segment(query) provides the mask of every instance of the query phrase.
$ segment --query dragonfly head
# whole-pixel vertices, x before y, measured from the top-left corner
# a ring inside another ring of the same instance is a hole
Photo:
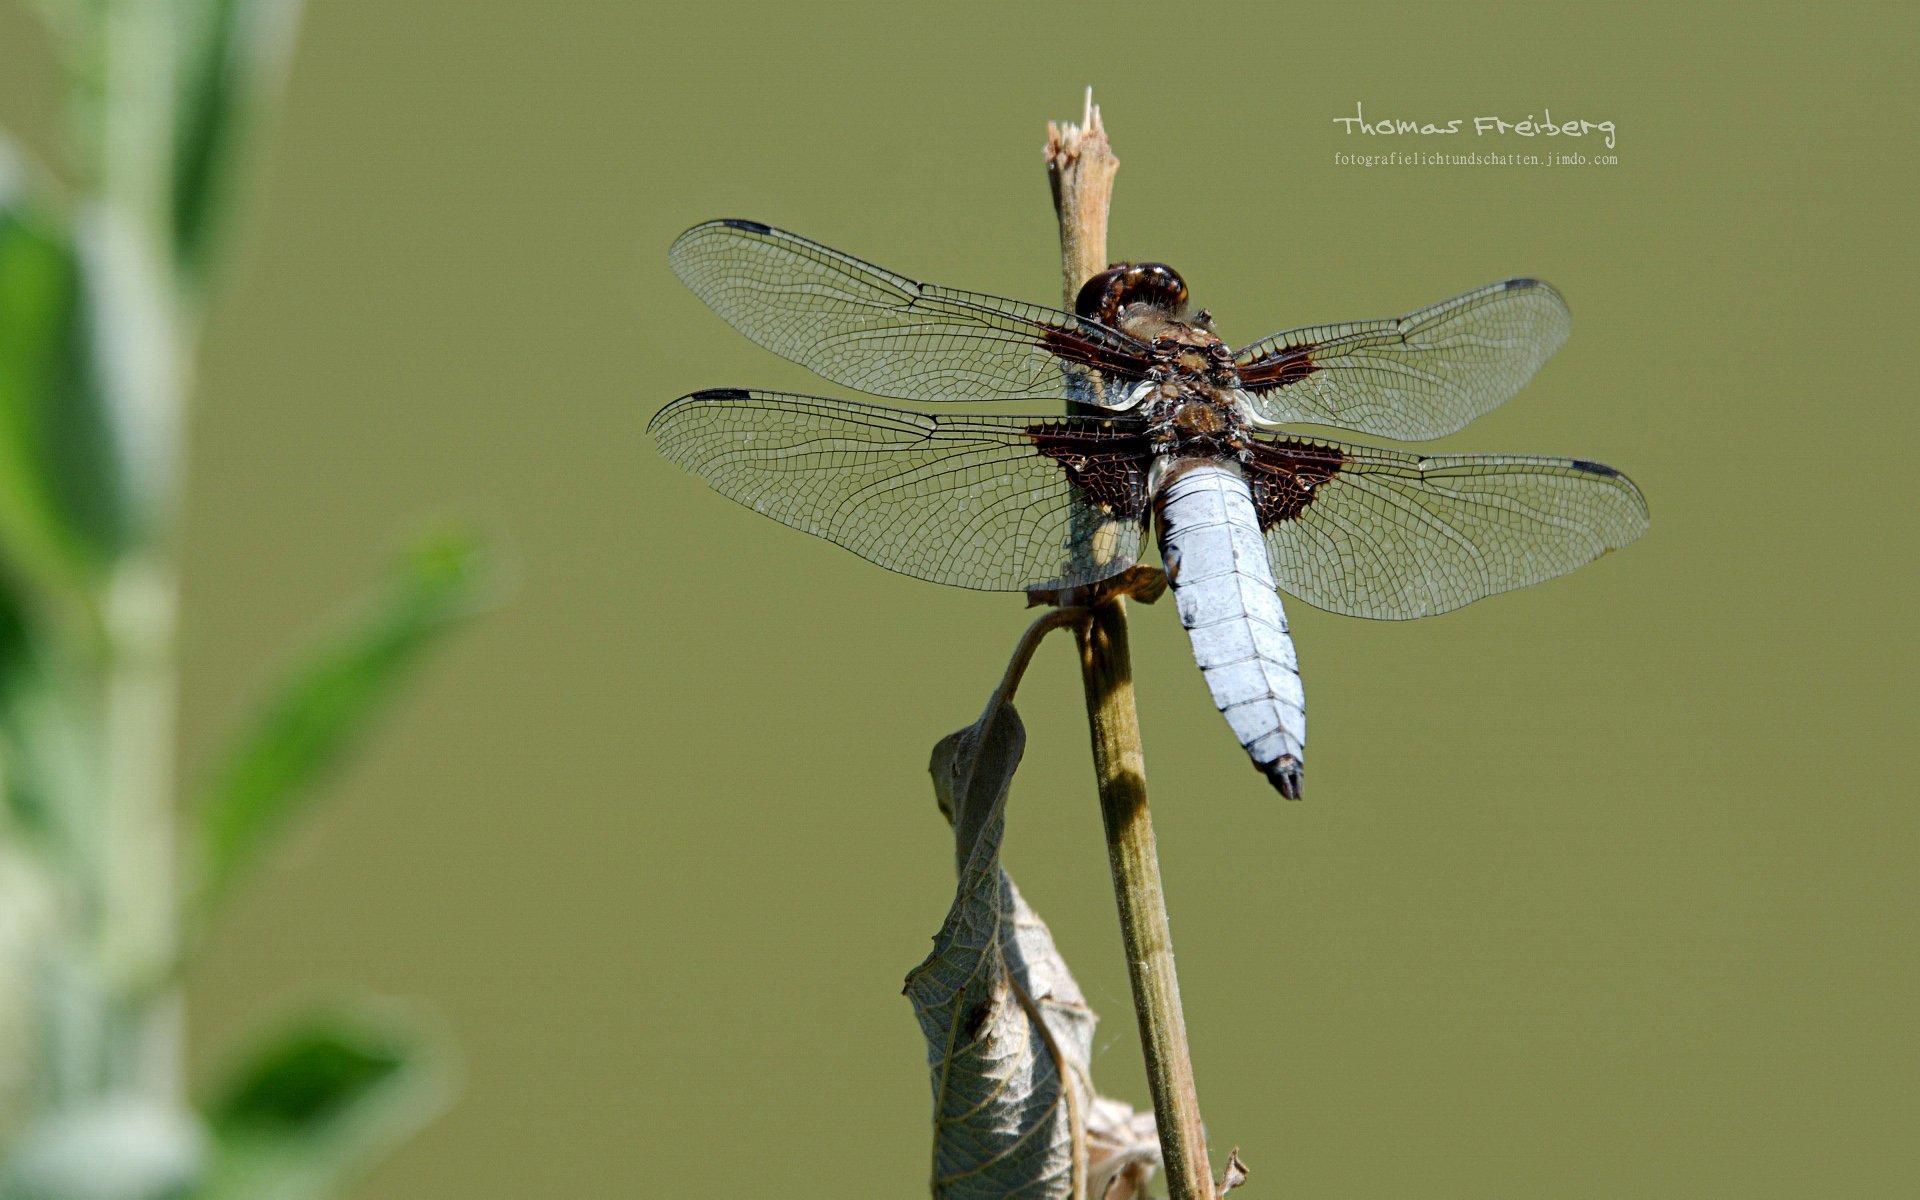
[[[1187,286],[1177,271],[1163,263],[1118,263],[1089,279],[1079,291],[1075,307],[1078,315],[1116,327],[1122,310],[1130,305],[1143,304],[1162,311],[1171,316],[1177,316],[1184,310],[1188,300]]]

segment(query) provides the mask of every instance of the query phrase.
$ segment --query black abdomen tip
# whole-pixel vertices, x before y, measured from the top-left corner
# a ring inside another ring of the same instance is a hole
[[[1290,755],[1284,755],[1273,763],[1261,768],[1275,789],[1285,798],[1291,800],[1302,800],[1302,782],[1303,768],[1300,760]]]

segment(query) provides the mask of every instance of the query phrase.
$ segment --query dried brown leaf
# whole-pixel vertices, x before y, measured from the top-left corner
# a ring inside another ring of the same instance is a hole
[[[932,1188],[936,1200],[1129,1200],[1140,1195],[1160,1158],[1151,1115],[1095,1094],[1089,1073],[1096,1019],[1038,915],[1028,906],[999,862],[1007,792],[1024,748],[1024,729],[1012,705],[995,705],[975,724],[944,739],[935,748],[931,768],[940,805],[954,825],[959,875],[955,898],[929,957],[908,976],[906,990],[927,1042],[935,1118]]]
[[[1221,1180],[1216,1184],[1216,1196],[1223,1198],[1232,1190],[1245,1183],[1248,1178],[1248,1170],[1240,1158],[1236,1146],[1230,1153],[1225,1172]]]

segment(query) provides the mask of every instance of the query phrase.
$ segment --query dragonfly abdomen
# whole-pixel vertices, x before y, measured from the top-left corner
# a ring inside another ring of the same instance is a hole
[[[1187,462],[1176,467],[1156,497],[1160,545],[1182,625],[1187,629],[1196,659],[1216,703],[1257,768],[1289,799],[1300,799],[1305,730],[1304,697],[1295,651],[1268,559],[1252,495],[1236,463]]]

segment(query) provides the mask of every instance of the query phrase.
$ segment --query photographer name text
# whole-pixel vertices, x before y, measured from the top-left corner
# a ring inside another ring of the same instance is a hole
[[[1616,144],[1616,126],[1612,120],[1594,122],[1583,119],[1554,120],[1550,109],[1543,109],[1539,115],[1529,113],[1516,120],[1501,116],[1477,116],[1427,120],[1369,117],[1361,102],[1356,101],[1354,115],[1333,119],[1347,135],[1396,136],[1449,136],[1472,132],[1476,137],[1567,138],[1599,137],[1607,149],[1614,149]]]

